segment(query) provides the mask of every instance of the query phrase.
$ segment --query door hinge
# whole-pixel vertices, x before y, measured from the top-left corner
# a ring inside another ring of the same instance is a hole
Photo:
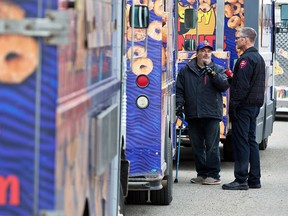
[[[0,20],[0,34],[18,34],[28,36],[38,37],[42,37],[47,44],[52,45],[63,45],[69,42],[69,11],[58,11],[47,11],[45,18],[28,18],[20,20]]]

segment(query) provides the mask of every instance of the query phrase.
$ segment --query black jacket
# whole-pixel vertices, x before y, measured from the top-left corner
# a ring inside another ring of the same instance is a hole
[[[176,107],[184,106],[185,119],[188,120],[196,118],[213,118],[217,119],[222,120],[223,113],[223,107],[222,92],[226,91],[229,87],[229,84],[227,80],[227,77],[224,73],[225,69],[222,67],[211,62],[208,66],[215,69],[213,70],[216,72],[215,76],[209,75],[203,72],[197,65],[197,60],[198,59],[194,58],[186,65],[181,69],[177,77],[176,86]]]
[[[261,107],[264,101],[265,83],[265,63],[262,57],[259,53],[257,49],[253,47],[250,47],[243,53],[237,61],[234,68],[233,79],[231,84],[230,93],[230,102],[229,109],[236,109],[239,107],[245,107],[252,106]]]

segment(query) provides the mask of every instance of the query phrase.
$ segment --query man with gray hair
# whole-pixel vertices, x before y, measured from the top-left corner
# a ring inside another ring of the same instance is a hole
[[[256,119],[262,106],[264,101],[265,81],[265,62],[254,45],[257,34],[253,28],[245,27],[237,31],[235,40],[236,42],[236,47],[242,53],[236,63],[234,69],[233,77],[230,89],[229,115],[232,126],[232,142],[235,162],[234,167],[234,172],[235,180],[228,184],[223,184],[222,188],[226,190],[246,190],[250,188],[261,188],[260,175],[260,165],[259,146],[256,140]]]

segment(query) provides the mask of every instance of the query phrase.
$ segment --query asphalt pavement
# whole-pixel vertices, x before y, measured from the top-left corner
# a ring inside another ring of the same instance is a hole
[[[256,216],[288,216],[288,125],[288,121],[281,121],[277,120],[274,124],[273,134],[269,137],[267,150],[260,151],[261,163],[261,176],[262,189],[250,189],[246,191],[228,191],[221,188],[223,183],[228,183],[234,180],[233,169],[233,162],[228,162],[222,161],[221,177],[222,185],[206,185],[191,184],[190,179],[196,175],[192,152],[190,148],[184,148],[181,152],[181,158],[178,177],[178,183],[174,183],[173,188],[173,200],[171,204],[167,206],[157,206],[149,204],[141,205],[126,205],[126,216],[180,216]],[[220,147],[222,151],[222,145]]]

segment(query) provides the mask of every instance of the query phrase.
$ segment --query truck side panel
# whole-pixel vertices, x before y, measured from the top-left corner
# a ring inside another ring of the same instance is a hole
[[[7,65],[6,69],[1,69],[0,98],[0,182],[1,186],[0,193],[0,215],[36,215],[39,209],[53,209],[55,201],[54,191],[55,143],[55,115],[57,92],[57,56],[56,47],[46,46],[42,39],[37,39],[26,36],[0,34],[1,51],[7,50],[5,62]],[[24,1],[18,0],[0,2],[1,19],[5,19],[12,18],[20,20],[28,18],[42,17],[47,8],[43,1],[33,0]],[[54,10],[57,6],[57,1],[53,0],[49,7]]]
[[[163,127],[162,122],[162,117],[161,108],[163,102],[161,97],[162,75],[162,20],[161,14],[162,10],[159,4],[160,0],[155,2],[151,2],[149,6],[149,24],[146,36],[146,29],[134,29],[135,39],[135,44],[139,50],[145,50],[145,40],[148,40],[148,47],[145,54],[139,52],[141,51],[134,50],[138,53],[139,57],[134,58],[133,65],[131,63],[131,55],[135,55],[135,53],[131,53],[132,37],[132,28],[128,20],[127,33],[127,45],[126,50],[128,59],[127,64],[127,82],[126,86],[127,100],[127,111],[126,148],[127,158],[130,162],[130,176],[145,175],[162,175],[161,158],[161,144],[163,141],[161,138],[161,132]],[[140,74],[144,74],[148,76],[149,80],[149,85],[145,88],[139,88],[136,84],[136,77]],[[142,95],[147,95],[149,102],[149,106],[144,109],[137,108],[136,99]],[[127,18],[132,2],[128,1],[126,8]]]
[[[120,53],[121,47],[117,38],[121,37],[121,22],[116,22],[118,13],[122,13],[121,6],[117,5],[120,1],[102,1],[88,0],[78,2],[73,9],[62,8],[70,12],[70,37],[69,44],[58,48],[59,56],[59,95],[57,111],[57,149],[56,153],[57,161],[56,174],[57,210],[62,212],[66,215],[81,215],[86,211],[91,215],[117,215],[119,184],[119,159],[118,155],[120,147],[119,135],[120,115],[120,89],[121,67],[115,65],[121,58]],[[118,61],[113,61],[112,58],[118,58]]]

